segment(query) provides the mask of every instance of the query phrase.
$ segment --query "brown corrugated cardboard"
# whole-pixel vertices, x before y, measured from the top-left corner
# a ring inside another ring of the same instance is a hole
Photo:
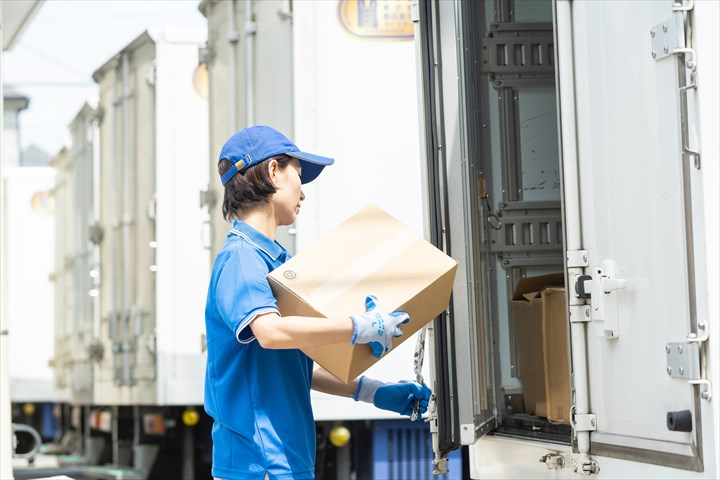
[[[552,274],[543,276],[524,278],[519,281],[513,296],[512,311],[515,328],[516,345],[518,350],[519,376],[522,383],[526,411],[554,422],[569,423],[570,388],[569,383],[569,347],[566,311],[566,300],[563,274]]]
[[[377,296],[380,306],[387,311],[404,311],[410,315],[410,323],[403,325],[403,336],[393,340],[393,346],[398,345],[447,308],[457,266],[457,262],[417,235],[399,221],[376,206],[370,205],[348,219],[267,276],[283,316],[296,315],[320,317],[341,317],[363,312],[365,297],[370,294]],[[326,369],[345,382],[351,381],[378,361],[366,345],[352,345],[343,343],[303,350],[312,358]]]

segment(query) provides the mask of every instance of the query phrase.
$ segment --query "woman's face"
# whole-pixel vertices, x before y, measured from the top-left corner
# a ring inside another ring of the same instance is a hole
[[[277,167],[273,173],[273,181],[278,191],[271,197],[278,226],[292,224],[295,220],[300,209],[301,203],[305,197],[302,191],[301,176],[301,165],[298,159],[293,158],[285,169]]]

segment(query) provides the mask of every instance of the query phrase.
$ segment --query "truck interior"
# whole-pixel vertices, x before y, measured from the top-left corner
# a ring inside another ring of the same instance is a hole
[[[460,253],[456,247],[450,254],[467,265],[467,303],[455,296],[447,321],[436,322],[435,343],[439,424],[439,450],[444,453],[485,434],[571,444],[568,330],[563,301],[553,337],[543,343],[541,326],[531,331],[519,323],[513,299],[525,300],[518,289],[520,280],[556,274],[554,285],[562,287],[564,265],[562,199],[554,52],[552,2],[531,0],[492,0],[481,2],[460,2],[461,19],[456,28],[460,35],[458,66],[460,115],[465,117],[466,128],[458,127],[468,163],[460,181],[453,180],[450,161],[435,157],[440,166],[428,176],[436,176],[435,193],[431,184],[429,198],[442,197],[442,189],[470,191],[463,203],[470,205],[462,223],[452,216],[452,200],[429,207],[435,220],[434,240],[449,245],[452,234],[473,239]],[[429,153],[433,142],[444,145],[441,124],[442,94],[426,99],[426,135]],[[474,436],[462,438],[469,427],[460,419],[458,400],[467,369],[472,373]],[[565,397],[549,412],[536,397],[538,390],[543,397],[549,381],[562,384]],[[439,58],[440,43],[446,41],[431,24],[425,32],[424,60],[434,51],[436,63],[449,60]],[[468,309],[471,351],[466,358],[458,344],[462,308]],[[443,88],[431,62],[426,62],[424,74],[426,92],[443,92]],[[543,368],[543,356],[551,353],[565,360],[562,369]],[[441,18],[437,12],[426,11],[427,18]]]
[[[543,371],[543,366],[532,364],[551,353],[543,350],[541,327],[526,329],[512,303],[519,300],[519,280],[563,272],[563,243],[557,101],[556,96],[552,6],[550,1],[497,1],[467,3],[467,19],[474,27],[467,30],[478,36],[466,44],[477,49],[467,63],[468,84],[476,86],[474,96],[468,99],[468,120],[474,122],[470,131],[479,133],[469,139],[471,158],[479,158],[478,214],[481,226],[480,265],[484,309],[483,317],[490,320],[494,360],[494,386],[498,418],[494,433],[568,443],[571,437],[568,414],[555,415],[532,403],[531,389],[544,390],[544,385],[533,386],[544,373],[546,384],[550,376],[564,372]],[[563,348],[567,363],[567,336],[546,340],[545,347]]]

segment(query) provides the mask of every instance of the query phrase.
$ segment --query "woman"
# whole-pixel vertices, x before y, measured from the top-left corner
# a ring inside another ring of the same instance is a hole
[[[346,342],[369,345],[377,358],[391,348],[392,337],[402,335],[401,324],[410,320],[404,312],[385,313],[371,294],[366,300],[366,312],[344,318],[282,317],[265,276],[290,258],[285,249],[274,240],[278,226],[293,224],[305,197],[301,185],[315,179],[333,159],[302,152],[286,137],[271,127],[253,126],[236,133],[223,145],[218,166],[224,188],[223,215],[234,222],[225,244],[215,261],[209,288],[206,310],[208,353],[205,393],[205,409],[213,419],[213,477],[227,479],[314,479],[315,429],[310,400],[310,389],[372,403],[381,408],[409,415],[417,398],[421,414],[426,411],[431,392],[428,388],[415,383],[386,384],[363,376],[346,385],[315,363],[299,349],[309,347]]]

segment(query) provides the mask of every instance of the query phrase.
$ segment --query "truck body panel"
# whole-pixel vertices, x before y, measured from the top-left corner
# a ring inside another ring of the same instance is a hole
[[[295,224],[279,228],[276,240],[294,254],[369,203],[375,203],[420,234],[422,230],[419,177],[417,163],[419,143],[417,133],[416,84],[413,43],[408,38],[375,40],[356,37],[342,26],[338,11],[340,2],[250,2],[253,22],[248,28],[245,2],[204,2],[201,8],[208,19],[209,32],[208,51],[210,106],[209,192],[213,258],[224,243],[230,224],[223,219],[221,210],[223,189],[217,173],[218,154],[225,140],[233,133],[252,123],[273,126],[285,134],[303,150],[335,158],[335,164],[325,169],[318,180],[303,186],[306,198]],[[315,417],[317,421],[397,418],[395,414],[380,410],[372,405],[311,391]],[[381,363],[365,372],[371,377],[392,381],[414,378],[413,361],[416,342],[413,337],[396,348]],[[255,52],[250,58],[245,47],[251,41]],[[273,62],[259,61],[271,57]]]
[[[421,96],[426,160],[423,174],[429,237],[460,262],[449,316],[438,319],[433,329],[433,378],[438,406],[431,423],[436,439],[436,460],[461,445],[470,445],[472,477],[561,475],[599,472],[599,476],[676,476],[684,478],[717,478],[718,420],[711,387],[718,382],[716,334],[711,327],[717,305],[717,251],[717,170],[702,160],[716,156],[718,103],[713,81],[717,78],[717,34],[701,19],[717,17],[717,4],[685,2],[513,2],[419,2],[418,46],[425,96]],[[570,388],[568,422],[553,422],[523,402],[521,346],[509,302],[519,279],[564,271],[566,298],[566,333],[555,340],[569,346]]]
[[[145,32],[93,74],[100,88],[99,108],[102,112],[99,130],[100,184],[99,226],[103,235],[100,264],[100,339],[103,355],[95,381],[95,403],[102,405],[196,405],[202,403],[204,360],[204,295],[209,277],[208,252],[203,243],[203,224],[208,220],[197,195],[207,182],[207,170],[202,160],[207,148],[207,102],[192,89],[192,75],[198,63],[198,49],[205,40],[205,31],[183,31],[168,29]]]

